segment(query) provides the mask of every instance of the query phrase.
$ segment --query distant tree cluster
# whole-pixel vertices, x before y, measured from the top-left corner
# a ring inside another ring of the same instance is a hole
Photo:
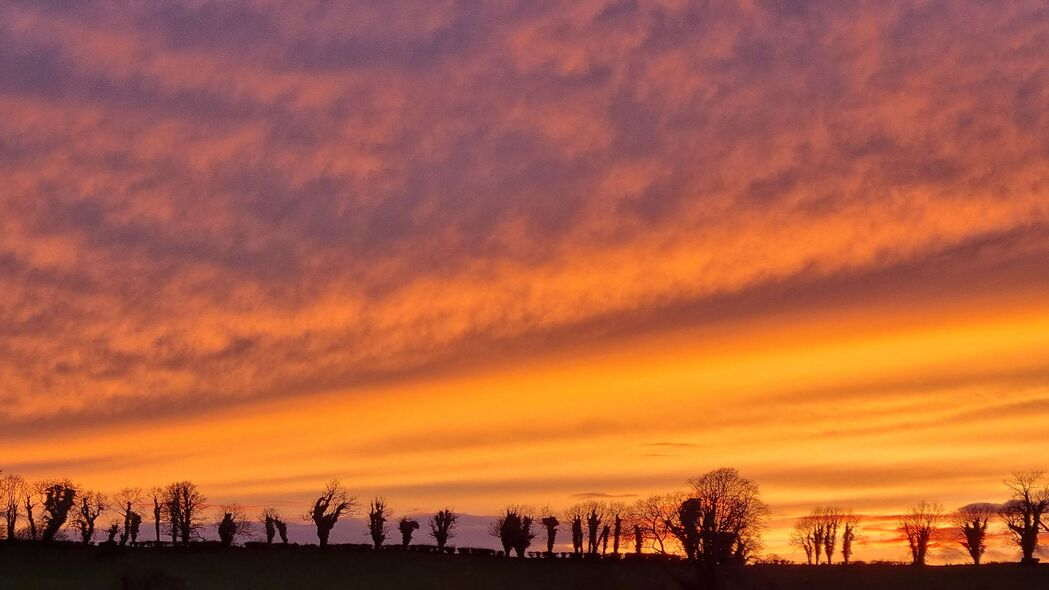
[[[732,469],[723,467],[691,480],[687,489],[644,497],[632,503],[589,501],[575,504],[561,511],[518,504],[507,505],[490,525],[489,533],[498,540],[504,555],[554,557],[559,539],[572,549],[559,555],[596,558],[646,554],[681,556],[695,564],[700,580],[717,580],[721,573],[755,559],[762,546],[762,538],[770,508],[761,500],[758,485]],[[63,538],[63,527],[72,531],[79,543],[90,544],[100,533],[105,535],[104,544],[140,546],[143,520],[152,519],[152,545],[184,545],[203,540],[204,529],[213,526],[223,547],[250,540],[260,528],[266,544],[288,544],[288,517],[276,508],[266,508],[254,518],[237,502],[214,507],[192,481],[179,481],[144,492],[141,488],[125,488],[110,496],[63,479],[30,482],[15,474],[0,474],[0,537],[50,543]],[[939,504],[922,501],[899,517],[898,530],[909,551],[912,565],[925,565],[931,551],[945,543],[958,543],[978,566],[985,555],[990,527],[998,522],[1020,550],[1022,563],[1036,563],[1040,533],[1049,532],[1049,483],[1041,472],[1017,473],[1005,482],[1009,494],[1003,503],[972,503],[949,513]],[[812,566],[851,563],[862,518],[851,509],[839,506],[820,506],[795,521],[790,541]],[[331,480],[301,518],[314,526],[319,547],[326,547],[338,520],[356,514],[358,499],[337,480]],[[395,516],[385,498],[376,497],[367,504],[367,534],[374,549],[384,548]],[[438,552],[446,552],[460,516],[448,506],[432,514],[425,524]],[[405,516],[396,521],[402,549],[408,549],[421,522]],[[529,551],[536,537],[542,535],[544,551]],[[104,514],[115,514],[108,527],[97,523]]]
[[[1049,519],[1045,516],[1049,508],[1049,482],[1042,472],[1020,472],[1004,482],[1010,494],[1005,502],[999,504],[986,502],[967,504],[949,514],[941,504],[921,501],[899,518],[898,529],[909,550],[912,565],[924,566],[935,542],[957,543],[968,553],[974,565],[979,565],[987,548],[988,528],[996,521],[1001,523],[1021,552],[1021,563],[1034,564],[1039,560],[1034,557],[1038,550],[1040,533],[1049,532]],[[860,518],[849,510],[833,507],[821,507],[813,510],[811,514],[796,520],[791,540],[793,545],[804,552],[808,565],[820,565],[821,557],[826,565],[831,563],[840,529],[842,563],[849,564]]]

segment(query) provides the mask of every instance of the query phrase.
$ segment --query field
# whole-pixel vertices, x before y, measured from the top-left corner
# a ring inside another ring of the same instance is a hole
[[[319,551],[315,548],[206,550],[111,550],[65,546],[51,548],[0,545],[0,588],[55,589],[119,589],[188,590],[227,589],[262,590],[296,588],[349,588],[490,590],[495,589],[562,590],[619,589],[664,590],[683,588],[674,578],[687,579],[690,570],[686,564],[627,560],[617,561],[514,559],[491,557],[463,557],[397,552]],[[917,568],[887,565],[867,565],[823,567],[763,565],[747,567],[737,588],[751,590],[830,590],[931,589],[970,590],[1049,588],[1049,566],[1026,568],[1015,565],[959,566]]]

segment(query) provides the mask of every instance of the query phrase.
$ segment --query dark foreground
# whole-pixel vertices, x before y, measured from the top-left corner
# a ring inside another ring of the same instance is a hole
[[[121,551],[76,547],[0,546],[0,588],[55,589],[150,589],[157,590],[346,588],[492,590],[682,589],[675,578],[686,580],[691,570],[686,564],[627,560],[622,561],[524,560],[489,557],[467,557],[391,552],[319,551],[315,548],[207,550],[185,551],[138,549]],[[1049,565],[1027,568],[1011,565],[928,567],[924,569],[887,565],[816,567],[771,565],[747,567],[739,590],[873,590],[948,589],[952,590],[1049,589]]]

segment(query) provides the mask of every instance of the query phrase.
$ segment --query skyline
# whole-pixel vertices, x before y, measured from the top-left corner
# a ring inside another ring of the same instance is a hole
[[[890,7],[871,2],[746,2],[709,7],[690,2],[448,3],[282,3],[258,3],[0,2],[0,399],[0,470],[33,478],[61,476],[102,491],[192,479],[216,502],[305,504],[326,480],[337,476],[363,500],[381,493],[401,515],[453,505],[464,514],[491,515],[508,501],[565,506],[589,495],[631,498],[676,489],[710,469],[731,465],[758,483],[773,512],[767,551],[799,559],[787,545],[792,521],[819,504],[851,507],[882,527],[921,499],[956,506],[1006,499],[1002,482],[1012,471],[1049,470],[1049,197],[1049,38],[1046,3],[916,2]],[[904,559],[907,545],[876,528],[856,559]]]

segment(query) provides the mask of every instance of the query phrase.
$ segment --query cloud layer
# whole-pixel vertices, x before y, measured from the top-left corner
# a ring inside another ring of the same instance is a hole
[[[715,465],[736,455],[707,440],[643,446],[706,427],[698,409],[755,431],[781,427],[704,400],[692,387],[764,397],[805,414],[813,431],[848,440],[913,432],[891,412],[906,399],[936,400],[936,407],[910,408],[917,428],[935,429],[992,413],[1002,429],[1018,414],[1045,414],[1046,340],[1023,331],[1018,316],[1045,320],[1049,245],[1049,35],[1045,2],[792,2],[586,1],[570,2],[101,2],[0,0],[0,405],[1,437],[34,458],[0,456],[4,463],[45,471],[52,432],[133,431],[146,420],[191,426],[214,414],[280,407],[239,432],[243,440],[272,435],[266,426],[323,396],[366,406],[398,390],[418,408],[483,401],[445,384],[451,375],[495,374],[473,386],[523,392],[522,413],[539,421],[551,392],[519,386],[521,365],[560,375],[550,358],[581,358],[581,371],[619,362],[644,376],[647,342],[675,341],[685,350],[667,370],[688,373],[719,349],[726,364],[766,366],[770,378],[750,390],[726,384],[749,373],[681,379],[682,392],[657,391],[643,376],[624,382],[633,395],[665,396],[688,410],[630,441],[640,464],[679,452]],[[549,430],[496,417],[486,430],[467,409],[457,413],[462,432],[436,444],[470,458],[479,439],[516,449],[537,438],[553,445],[637,428],[628,412],[589,411],[608,391],[579,384]],[[430,444],[428,431],[392,426],[335,441],[356,453],[407,453]],[[778,346],[822,347],[829,341],[841,346],[800,360],[830,364],[799,371]],[[835,399],[835,411],[858,417],[846,427],[819,413],[821,395]],[[571,494],[629,494],[640,489],[598,489],[581,481]],[[888,475],[875,465],[871,482],[919,477],[921,469]],[[114,438],[95,449],[103,464],[123,443]],[[945,350],[939,356],[910,348],[916,340]],[[882,324],[913,335],[912,341],[885,335]],[[156,461],[173,464],[161,449],[145,445]],[[876,339],[846,338],[846,328]]]

